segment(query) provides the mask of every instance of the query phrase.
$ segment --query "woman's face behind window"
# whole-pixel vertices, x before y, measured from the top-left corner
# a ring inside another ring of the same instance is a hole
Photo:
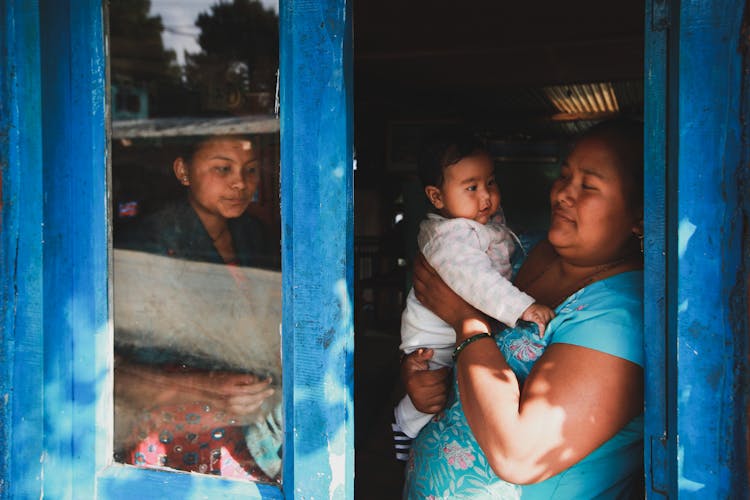
[[[250,140],[232,139],[213,139],[204,143],[195,153],[188,164],[182,159],[178,159],[175,166],[175,173],[184,185],[186,174],[190,198],[196,208],[209,214],[226,218],[237,218],[246,210],[256,191],[260,180],[259,164]]]

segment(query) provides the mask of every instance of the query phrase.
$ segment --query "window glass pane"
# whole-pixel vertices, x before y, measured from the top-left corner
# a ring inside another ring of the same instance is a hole
[[[109,6],[110,65],[112,130],[111,189],[113,239],[115,360],[115,461],[149,467],[160,467],[266,482],[280,482],[282,434],[280,344],[281,303],[279,181],[279,125],[274,112],[278,55],[278,5],[271,0],[111,0]]]

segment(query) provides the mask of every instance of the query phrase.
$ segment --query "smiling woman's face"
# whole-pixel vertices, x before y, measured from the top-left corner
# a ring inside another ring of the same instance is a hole
[[[639,230],[641,215],[632,201],[633,182],[624,172],[614,148],[602,137],[589,137],[578,143],[561,168],[560,177],[554,182],[550,196],[552,213],[548,239],[559,255],[571,263],[579,265],[597,265],[611,262],[626,255],[628,251],[628,245],[633,242],[634,232]]]
[[[176,160],[174,166],[175,174],[180,182],[189,187],[189,197],[191,204],[200,215],[207,215],[212,217],[233,218],[239,217],[247,208],[258,186],[259,180],[259,163],[250,140],[230,138],[218,138],[205,141],[187,163],[182,157]]]

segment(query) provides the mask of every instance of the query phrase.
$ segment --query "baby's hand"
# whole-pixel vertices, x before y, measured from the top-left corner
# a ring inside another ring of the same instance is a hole
[[[433,357],[434,351],[431,349],[420,348],[407,355],[405,355],[402,361],[402,371],[404,370],[409,373],[414,371],[427,370],[429,369],[429,360]]]
[[[555,317],[555,313],[548,307],[538,303],[534,303],[525,310],[521,315],[521,319],[525,321],[536,323],[538,327],[540,337],[544,336],[546,325]]]

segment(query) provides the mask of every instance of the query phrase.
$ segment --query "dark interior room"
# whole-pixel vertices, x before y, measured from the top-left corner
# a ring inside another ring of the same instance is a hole
[[[591,0],[574,0],[567,2],[501,2],[482,0],[459,3],[440,0],[431,2],[384,0],[377,2],[354,2],[355,204],[355,496],[360,499],[400,498],[404,464],[394,459],[390,429],[391,410],[402,394],[399,379],[399,324],[404,301],[410,287],[410,268],[416,249],[417,228],[428,207],[415,171],[420,141],[432,130],[451,124],[469,128],[482,139],[493,157],[504,210],[510,227],[518,234],[544,234],[548,218],[547,193],[572,138],[595,122],[621,114],[640,118],[643,113],[643,81],[644,5],[638,1],[602,2]]]

